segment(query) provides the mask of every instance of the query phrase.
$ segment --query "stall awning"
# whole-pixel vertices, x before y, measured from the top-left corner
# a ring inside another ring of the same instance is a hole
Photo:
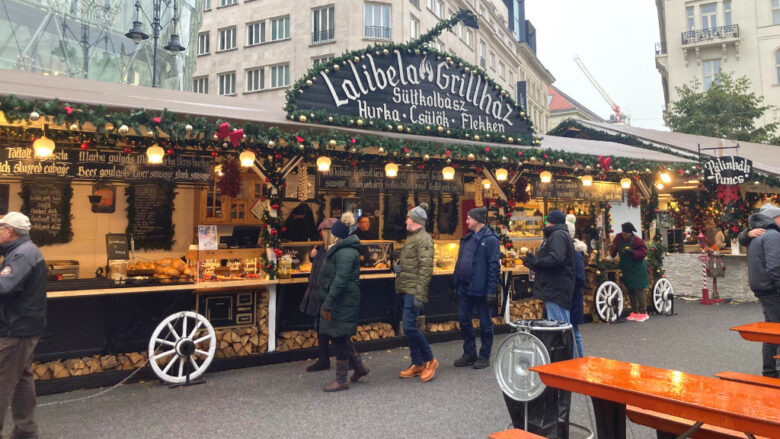
[[[614,142],[598,141],[564,137],[551,136],[547,135],[542,138],[542,148],[563,151],[570,153],[574,153],[599,156],[599,155],[664,162],[676,162],[681,163],[694,161],[673,155]]]

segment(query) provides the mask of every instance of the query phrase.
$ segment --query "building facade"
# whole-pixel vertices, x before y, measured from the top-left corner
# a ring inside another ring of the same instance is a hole
[[[780,63],[780,0],[733,1],[729,0],[656,0],[661,40],[656,46],[656,67],[661,74],[666,106],[678,99],[675,89],[698,78],[706,89],[720,71],[734,73],[736,77],[747,76],[756,95],[764,97],[764,103],[777,107],[766,112],[760,124],[780,121]]]
[[[329,61],[347,51],[391,42],[402,43],[416,39],[433,27],[441,20],[464,8],[471,9],[478,16],[479,29],[473,29],[460,24],[439,36],[434,44],[440,50],[449,52],[485,69],[494,80],[520,98],[519,103],[525,108],[537,132],[544,133],[549,129],[549,112],[547,108],[547,88],[555,79],[538,60],[533,49],[525,42],[519,42],[509,27],[507,6],[499,0],[406,0],[393,2],[354,0],[295,0],[205,0],[202,26],[197,37],[198,63],[193,79],[193,90],[200,93],[256,96],[260,101],[275,103],[282,107],[288,87],[316,64]]]

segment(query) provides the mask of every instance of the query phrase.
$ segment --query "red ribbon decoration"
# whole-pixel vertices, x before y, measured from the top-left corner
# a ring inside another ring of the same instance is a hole
[[[161,119],[160,117],[156,117],[152,119],[155,124],[159,124],[161,123]]]
[[[67,114],[70,115],[74,112],[73,108],[67,105],[64,108]]]
[[[230,141],[231,139],[231,144],[235,147],[239,146],[240,142],[242,139],[244,134],[243,129],[237,129],[232,131],[229,135]]]
[[[611,160],[611,157],[608,157],[604,158],[603,156],[599,156],[599,162],[605,173],[610,171]]]
[[[302,143],[306,141],[305,140],[304,138],[300,136],[296,136],[296,140],[298,143]]]
[[[223,139],[229,136],[230,134],[230,127],[229,123],[225,122],[220,125],[216,134],[218,138],[219,139]]]
[[[717,192],[717,197],[723,201],[723,203],[727,204],[732,201],[735,201],[739,199],[739,189],[737,185],[718,185]]]

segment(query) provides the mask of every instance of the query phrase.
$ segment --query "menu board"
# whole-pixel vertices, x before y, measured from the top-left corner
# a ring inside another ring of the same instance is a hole
[[[112,260],[122,260],[129,259],[129,254],[128,237],[124,234],[118,234],[110,233],[106,235],[107,259]]]
[[[127,233],[133,237],[137,249],[170,249],[173,243],[172,239],[174,228],[172,221],[173,203],[174,193],[172,187],[161,184],[147,183],[149,184],[132,184],[126,191],[128,198],[128,224]]]
[[[530,182],[532,189],[531,193],[534,198],[567,199],[577,199],[593,201],[621,201],[623,197],[622,187],[617,183],[611,182],[595,182],[589,187],[584,187],[579,179],[575,178],[555,176],[550,183],[541,183],[537,177],[531,177]]]
[[[391,178],[386,177],[383,169],[368,168],[331,167],[327,174],[323,173],[319,174],[318,189],[331,190],[335,189],[348,190],[366,190],[390,192],[404,192],[409,191],[441,193],[452,193],[463,194],[464,189],[462,175],[457,172],[454,180],[444,180],[440,170],[399,170],[397,177]]]
[[[37,245],[44,245],[56,243],[66,243],[72,241],[72,232],[70,228],[70,201],[72,190],[67,182],[57,181],[36,180],[34,184],[30,182],[23,182],[21,195],[23,200],[21,211],[29,217],[31,224],[30,237]]]

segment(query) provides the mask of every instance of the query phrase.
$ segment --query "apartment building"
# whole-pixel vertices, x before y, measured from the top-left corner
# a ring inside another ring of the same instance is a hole
[[[329,0],[204,0],[203,24],[198,34],[197,65],[193,79],[193,91],[203,93],[256,96],[260,101],[278,103],[280,109],[290,85],[316,64],[329,61],[347,51],[392,42],[402,43],[415,39],[461,8],[472,9],[478,17],[479,29],[473,29],[460,24],[442,34],[434,43],[437,49],[451,53],[485,69],[492,78],[516,96],[540,134],[549,130],[549,112],[547,108],[547,88],[555,79],[540,62],[527,42],[519,42],[509,27],[507,4],[498,0],[401,0],[397,1]]]
[[[780,0],[761,0],[743,1],[721,0],[656,0],[661,40],[656,46],[656,67],[661,74],[666,106],[677,99],[676,88],[697,78],[708,88],[719,71],[732,72],[738,77],[746,76],[750,79],[753,92],[765,98],[765,104],[780,106]],[[767,112],[760,124],[780,121],[780,109],[774,109]]]

